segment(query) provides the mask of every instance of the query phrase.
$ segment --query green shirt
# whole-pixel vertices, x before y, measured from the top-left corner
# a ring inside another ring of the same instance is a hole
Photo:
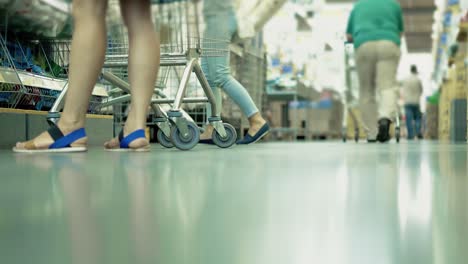
[[[347,34],[353,35],[354,45],[356,49],[363,44],[370,41],[388,40],[393,42],[399,46],[401,43],[401,34],[404,30],[402,11],[399,3],[394,0],[357,0],[359,1],[355,4],[348,21]]]

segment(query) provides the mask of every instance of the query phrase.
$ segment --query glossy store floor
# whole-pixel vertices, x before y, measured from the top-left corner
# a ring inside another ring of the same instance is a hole
[[[105,152],[98,147],[84,154],[16,155],[7,150],[0,150],[0,262],[7,264],[127,263],[248,264],[309,264],[314,263],[391,264],[457,264],[468,263],[468,206],[467,145],[451,145],[436,143],[404,143],[397,145],[342,144],[338,143],[271,143],[225,150],[201,146],[188,153],[154,147],[152,153],[129,154]]]

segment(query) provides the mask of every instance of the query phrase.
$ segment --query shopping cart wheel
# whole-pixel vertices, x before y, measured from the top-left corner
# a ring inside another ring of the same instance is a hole
[[[401,134],[400,127],[396,127],[395,130],[395,134],[396,142],[399,143],[400,141]]]
[[[188,133],[187,137],[183,137],[180,132],[179,128],[177,126],[173,126],[171,129],[171,140],[174,146],[179,149],[182,150],[189,150],[193,148],[198,144],[200,136],[200,132],[198,127],[195,123],[188,122],[187,125],[188,129]]]
[[[160,145],[166,148],[173,148],[174,146],[172,142],[171,143],[171,139],[166,136],[162,130],[158,130],[157,135],[157,139]]]
[[[217,131],[213,131],[212,139],[215,145],[216,145],[221,148],[228,148],[232,146],[236,143],[237,137],[237,133],[235,129],[232,125],[225,123],[223,125],[225,129],[226,133],[226,138],[223,138],[219,135]]]

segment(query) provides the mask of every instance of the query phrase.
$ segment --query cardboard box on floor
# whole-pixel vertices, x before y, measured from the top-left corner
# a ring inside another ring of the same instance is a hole
[[[304,136],[315,135],[326,135],[335,134],[339,135],[341,132],[343,112],[343,106],[341,102],[334,100],[331,108],[322,109],[302,107],[303,108],[291,108],[287,102],[274,101],[269,103],[269,107],[271,112],[271,119],[272,127],[282,127],[285,122],[289,124],[288,128],[294,128],[298,130],[298,135]],[[283,121],[283,111],[284,107],[288,107],[288,122]]]
[[[343,105],[340,101],[334,100],[331,108],[323,109],[307,109],[307,118],[306,125],[307,133],[309,133],[313,136],[320,135],[330,136],[337,135],[341,135],[342,126],[343,120]]]
[[[283,101],[274,101],[269,103],[269,107],[271,112],[271,125],[273,128],[277,128],[282,127],[283,122],[282,117],[283,106],[287,103]]]
[[[288,113],[289,117],[290,124],[290,128],[293,128],[298,129],[298,134],[300,135],[304,135],[305,125],[307,121],[307,113],[308,109],[303,108],[293,109],[295,108],[290,108]]]
[[[330,130],[330,122],[332,111],[331,109],[307,109],[307,120],[306,122],[307,126],[307,130],[308,132],[313,134],[314,135],[318,135],[327,134]]]

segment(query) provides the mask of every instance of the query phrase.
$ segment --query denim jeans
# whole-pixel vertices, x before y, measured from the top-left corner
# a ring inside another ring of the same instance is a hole
[[[408,139],[414,139],[415,136],[419,136],[421,133],[421,117],[420,106],[417,104],[406,104],[405,107],[406,121],[408,133]]]
[[[218,113],[214,113],[218,116],[220,116],[221,110],[221,94],[218,88],[220,88],[239,106],[242,111],[248,118],[259,112],[259,111],[246,89],[231,75],[230,62],[230,54],[227,52],[224,56],[212,57],[204,57],[202,60],[202,68],[217,100],[218,108]],[[210,40],[221,40],[227,42],[222,44],[216,44],[215,47],[225,50],[229,50],[229,42],[234,34],[237,30],[237,21],[234,12],[227,12],[224,14],[217,14],[219,15],[205,17],[206,27],[204,38],[207,47],[211,46]],[[208,111],[208,115],[211,116],[211,110],[209,107]]]

